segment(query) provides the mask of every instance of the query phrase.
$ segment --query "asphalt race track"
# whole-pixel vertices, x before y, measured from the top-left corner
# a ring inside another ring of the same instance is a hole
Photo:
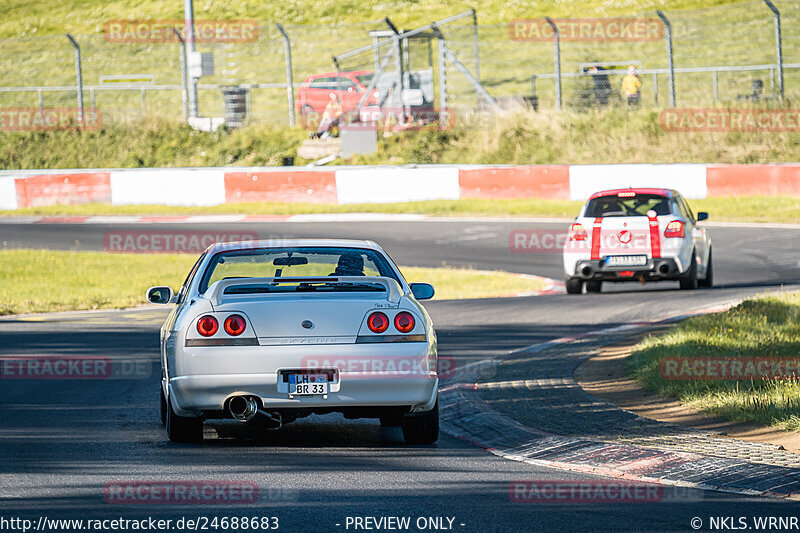
[[[543,504],[515,503],[509,498],[509,483],[515,480],[589,479],[593,476],[508,461],[444,433],[434,446],[405,446],[399,428],[383,428],[373,420],[347,421],[337,415],[301,419],[278,432],[256,431],[231,423],[207,425],[204,445],[170,444],[158,419],[158,330],[167,310],[150,306],[143,309],[0,318],[0,356],[101,356],[147,369],[126,380],[0,380],[0,517],[64,519],[128,518],[199,519],[218,517],[279,517],[279,532],[368,531],[354,526],[353,517],[410,516],[410,531],[446,529],[457,531],[692,531],[691,518],[797,515],[798,503],[697,490],[683,501],[652,503]],[[605,285],[603,293],[577,296],[557,294],[515,298],[431,302],[427,304],[437,326],[440,355],[453,356],[460,365],[557,338],[619,325],[656,320],[784,287],[797,289],[800,282],[800,227],[711,226],[717,288],[682,292],[675,283]],[[429,266],[452,265],[526,273],[561,279],[561,255],[554,252],[522,253],[509,249],[509,235],[513,230],[564,229],[566,222],[466,220],[386,221],[271,223],[245,225],[263,238],[319,237],[366,238],[380,243],[400,265]],[[243,224],[4,224],[0,224],[0,244],[7,247],[102,250],[107,231],[200,231],[241,234]],[[109,503],[103,487],[127,480],[181,480],[244,481],[258,485],[258,501],[243,505],[227,501],[185,506]],[[0,521],[0,531],[15,530]],[[421,516],[427,528],[416,528]]]

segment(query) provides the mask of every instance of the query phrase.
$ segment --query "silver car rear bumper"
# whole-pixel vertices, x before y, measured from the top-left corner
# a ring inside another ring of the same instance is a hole
[[[409,406],[413,412],[429,410],[435,402],[438,385],[436,366],[435,344],[419,343],[389,343],[382,345],[256,346],[185,348],[178,361],[172,362],[172,368],[179,372],[176,376],[171,370],[168,384],[170,401],[177,415],[197,417],[206,412],[223,410],[227,400],[234,395],[252,395],[261,398],[265,409],[292,409]],[[329,393],[325,396],[289,396],[284,374],[303,370],[310,372],[332,371],[336,377],[329,383]]]

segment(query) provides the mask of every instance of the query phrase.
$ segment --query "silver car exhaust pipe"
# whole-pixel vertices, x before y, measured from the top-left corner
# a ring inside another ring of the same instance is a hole
[[[279,429],[282,425],[282,418],[280,412],[268,412],[259,408],[259,399],[254,396],[235,396],[228,401],[228,410],[234,419],[243,423],[251,423],[265,427],[268,429]]]
[[[662,263],[658,268],[658,272],[662,275],[666,276],[670,274],[672,269],[668,263]]]
[[[581,276],[585,279],[590,279],[594,274],[594,269],[589,265],[584,265],[580,270],[580,272]]]
[[[228,410],[235,420],[242,422],[249,422],[258,414],[258,405],[255,397],[251,396],[234,396],[228,403]]]

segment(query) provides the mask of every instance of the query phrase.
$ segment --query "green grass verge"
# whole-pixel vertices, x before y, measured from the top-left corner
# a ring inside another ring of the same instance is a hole
[[[96,215],[186,215],[219,214],[280,215],[335,213],[369,213],[422,214],[436,216],[542,216],[571,217],[576,215],[583,202],[535,199],[503,200],[465,199],[461,200],[442,200],[377,204],[345,204],[341,205],[302,203],[282,203],[264,202],[229,204],[209,206],[124,205],[119,207],[106,204],[59,205],[20,209],[15,211],[0,211],[0,215],[64,215],[73,216]]]
[[[88,252],[29,250],[0,250],[0,315],[42,312],[129,307],[144,304],[144,291],[152,285],[169,285],[177,290],[196,259],[192,254],[111,254],[103,252]],[[436,299],[450,299],[502,296],[541,289],[545,285],[543,280],[501,272],[476,271],[467,269],[402,267],[402,271],[409,282],[422,281],[433,283],[436,289]]]
[[[277,166],[283,164],[283,157],[296,156],[295,150],[308,135],[300,128],[293,129],[261,124],[240,129],[227,133],[222,130],[214,133],[196,131],[184,124],[156,119],[126,125],[112,124],[95,131],[21,132],[0,132],[0,168],[9,169],[79,168],[118,168],[196,166]]]
[[[355,204],[335,205],[304,203],[251,203],[225,204],[214,206],[186,206],[140,205],[113,206],[105,204],[90,204],[25,208],[14,211],[0,211],[0,216],[25,216],[29,215],[64,216],[125,215],[203,215],[212,214],[287,215],[333,213],[372,213],[417,214],[446,217],[450,216],[501,217],[575,217],[584,203],[563,200],[529,199],[495,200],[477,199],[462,199],[380,204]],[[711,221],[792,223],[800,223],[800,199],[791,197],[726,197],[689,201],[695,211],[709,211]]]
[[[491,117],[478,116],[458,118],[455,127],[444,131],[409,131],[386,138],[380,136],[375,154],[336,160],[336,164],[553,164],[672,163],[743,163],[797,162],[800,132],[776,132],[684,133],[664,131],[659,124],[659,110],[604,109],[585,112],[521,111],[507,112]],[[164,120],[149,120],[127,124],[108,124],[98,131],[0,132],[0,169],[121,168],[207,166],[280,166],[285,157],[294,157],[295,165],[305,165],[308,161],[297,156],[297,149],[309,135],[305,130],[261,123],[248,126],[227,133],[223,130],[213,133],[198,132],[181,123]]]
[[[800,293],[790,293],[747,300],[725,312],[690,318],[663,335],[648,337],[636,347],[630,359],[630,367],[637,380],[648,389],[663,395],[676,398],[690,407],[711,413],[733,421],[753,422],[800,432],[800,381],[688,381],[666,380],[660,376],[659,361],[668,357],[784,357],[797,359],[800,348]]]
[[[729,197],[709,198],[690,201],[692,208],[696,211],[705,211],[710,213],[711,219],[717,221],[749,222],[800,223],[800,198],[787,196],[743,196],[741,197]]]
[[[266,2],[255,0],[246,0],[238,2],[195,2],[195,18],[204,20],[250,18],[266,23],[270,22],[320,24],[375,20],[390,16],[395,23],[410,28],[468,9],[468,5],[458,0],[430,2],[415,0],[399,0],[388,4],[376,1],[342,0],[320,0],[311,5],[298,0],[287,2]],[[39,0],[20,2],[16,0],[1,0],[0,5],[4,18],[0,26],[0,36],[62,34],[66,32],[79,33],[101,32],[105,21],[118,19],[183,19],[183,3],[164,0],[72,0],[56,3]],[[632,8],[639,11],[665,8],[663,0],[640,0],[631,8],[630,2],[612,3],[602,0],[586,0],[580,3],[572,3],[555,0],[513,4],[500,0],[490,0],[479,5],[481,23],[506,22],[511,19],[550,16],[611,16],[631,13]],[[669,3],[669,9],[682,9],[732,4],[740,0],[674,0]]]

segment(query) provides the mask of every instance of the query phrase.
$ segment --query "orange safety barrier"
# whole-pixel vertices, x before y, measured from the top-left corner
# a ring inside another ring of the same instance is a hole
[[[286,202],[337,203],[335,171],[281,171],[226,172],[224,177],[225,187],[226,203],[251,202]]]
[[[100,173],[83,173],[38,175],[15,179],[15,185],[19,208],[55,205],[68,205],[90,203],[111,203],[111,194],[110,175],[107,171]]]
[[[800,196],[800,165],[762,164],[754,165],[708,165],[707,170],[707,181],[708,197],[736,196]]]
[[[569,172],[569,165],[533,165],[527,166],[469,169],[459,169],[459,179],[461,198],[486,198],[501,199],[524,198],[569,199],[570,195]]]

